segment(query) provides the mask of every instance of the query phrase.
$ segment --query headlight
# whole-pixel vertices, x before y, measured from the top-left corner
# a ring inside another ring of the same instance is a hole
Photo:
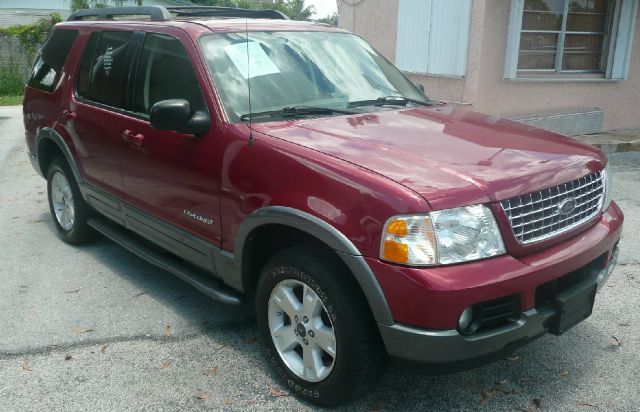
[[[464,207],[430,213],[434,222],[438,247],[439,264],[448,264],[480,259],[494,256],[505,253],[505,249],[501,235],[493,214],[488,207],[481,205]]]
[[[602,211],[605,212],[609,207],[612,201],[612,188],[613,190],[612,181],[612,176],[611,169],[608,163],[603,172],[604,174],[603,179],[604,177],[604,196],[603,207]]]
[[[421,266],[458,263],[490,257],[506,253],[501,235],[492,213],[484,204],[464,207],[433,212],[427,215],[397,216],[388,220],[384,228],[381,244],[381,259],[391,262],[414,266]]]

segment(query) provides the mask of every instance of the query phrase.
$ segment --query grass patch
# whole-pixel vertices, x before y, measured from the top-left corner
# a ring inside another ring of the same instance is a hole
[[[23,96],[21,95],[9,95],[7,96],[0,96],[0,106],[9,106],[22,105]]]
[[[0,66],[0,96],[14,96],[23,94],[26,81],[21,76],[18,66],[10,62],[8,65]]]

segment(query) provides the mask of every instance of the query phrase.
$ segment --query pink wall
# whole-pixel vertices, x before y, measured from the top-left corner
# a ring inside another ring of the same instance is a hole
[[[605,129],[630,128],[640,128],[640,17],[637,22],[629,79],[625,81],[607,81],[603,80],[535,82],[528,81],[507,81],[503,79],[510,5],[510,0],[473,0],[472,21],[467,74],[464,79],[410,74],[411,78],[425,85],[428,95],[435,99],[468,104],[475,110],[507,117],[524,114],[558,112],[580,108],[601,107],[605,114]],[[398,12],[398,0],[350,0],[342,2],[340,9],[340,25],[363,37],[391,61],[395,61]],[[360,3],[355,9],[346,3]]]

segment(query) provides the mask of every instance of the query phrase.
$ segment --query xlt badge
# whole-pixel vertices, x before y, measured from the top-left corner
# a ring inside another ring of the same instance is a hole
[[[213,225],[213,219],[207,218],[185,209],[183,212],[185,215],[191,218],[199,221],[208,225]]]

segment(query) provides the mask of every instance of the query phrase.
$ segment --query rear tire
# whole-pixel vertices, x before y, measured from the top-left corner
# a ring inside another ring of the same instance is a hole
[[[70,168],[66,161],[60,157],[56,157],[50,163],[47,174],[47,188],[50,211],[59,236],[66,242],[71,244],[78,245],[87,243],[95,238],[96,233],[87,223],[93,212],[89,205],[85,202],[80,192],[78,185]]]
[[[261,335],[266,346],[269,360],[290,391],[314,404],[324,406],[336,406],[360,397],[373,388],[386,363],[386,355],[367,303],[352,275],[333,254],[312,252],[308,247],[301,246],[287,249],[275,255],[265,266],[258,281],[256,296],[256,314]]]

